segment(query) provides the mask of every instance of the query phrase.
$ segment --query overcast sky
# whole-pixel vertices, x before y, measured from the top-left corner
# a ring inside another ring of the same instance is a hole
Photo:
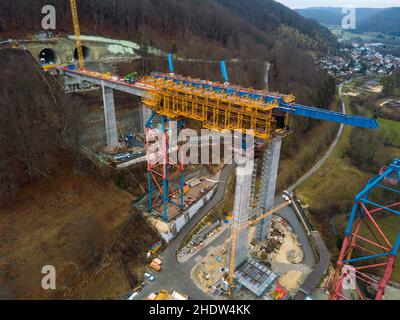
[[[275,0],[282,3],[292,8],[320,7],[343,7],[347,6],[360,7],[400,7],[400,0]]]

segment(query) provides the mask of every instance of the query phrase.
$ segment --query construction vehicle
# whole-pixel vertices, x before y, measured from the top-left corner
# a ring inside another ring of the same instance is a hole
[[[286,296],[288,293],[288,291],[283,287],[281,285],[277,284],[275,289],[270,293],[270,296],[275,300],[283,300]]]
[[[150,251],[150,253],[154,255],[157,254],[157,253],[160,249],[162,244],[159,240],[159,242],[157,242],[151,246]]]
[[[186,195],[190,190],[190,186],[189,186],[186,184],[183,189],[184,194]]]
[[[233,225],[231,228],[231,237],[227,241],[227,242],[231,241],[231,245],[229,258],[230,258],[229,262],[229,266],[228,281],[230,288],[234,288],[234,282],[235,260],[236,251],[237,237],[239,232],[244,229],[254,225],[259,221],[279,211],[283,208],[291,204],[291,200],[285,201],[275,207],[264,214],[247,221],[240,225]]]
[[[138,140],[134,135],[135,134],[130,133],[128,134],[126,134],[124,138],[125,144],[126,144],[128,148],[139,147],[144,147],[144,143]]]
[[[156,263],[154,260],[150,263],[150,267],[154,270],[156,271],[160,271],[161,269],[161,268],[160,264]]]
[[[161,290],[157,295],[154,300],[167,300],[168,298],[168,291],[164,290]]]
[[[186,295],[181,294],[175,291],[171,294],[171,299],[174,300],[189,300],[189,297]]]
[[[135,84],[137,81],[138,77],[138,73],[137,72],[134,72],[130,73],[124,77],[124,82],[130,84]]]

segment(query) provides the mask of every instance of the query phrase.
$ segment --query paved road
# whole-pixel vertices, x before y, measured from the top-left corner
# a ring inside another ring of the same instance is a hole
[[[162,270],[159,274],[153,273],[156,277],[156,281],[152,283],[141,292],[137,299],[145,299],[150,293],[164,289],[171,292],[175,290],[181,293],[189,295],[190,298],[196,300],[208,300],[213,298],[206,295],[190,280],[190,273],[196,262],[196,258],[194,257],[185,263],[182,264],[177,261],[176,254],[180,244],[187,234],[206,214],[222,200],[225,194],[228,178],[233,172],[234,166],[228,163],[222,170],[216,192],[210,200],[182,229],[175,239],[171,241],[167,248],[160,257],[163,261]],[[224,240],[226,233],[225,231],[224,236],[220,236],[213,245],[220,243]],[[206,247],[197,254],[205,256]]]
[[[292,206],[287,206],[282,209],[276,214],[285,220],[292,228],[294,232],[297,236],[302,248],[304,255],[304,264],[310,268],[314,266],[316,262],[312,246],[311,247],[310,241],[306,232],[304,228],[298,218]],[[275,206],[283,202],[283,199],[280,197],[275,197]]]
[[[345,125],[341,124],[338,131],[334,141],[332,143],[327,151],[321,159],[304,175],[295,183],[290,187],[286,190],[291,191],[292,191],[321,168],[321,167],[326,161],[332,153],[337,145],[342,134],[344,126]],[[342,111],[345,115],[346,114],[346,110],[344,102],[342,101],[341,103]],[[341,99],[342,97],[342,90],[343,84],[342,84],[340,85],[339,86],[339,95]]]

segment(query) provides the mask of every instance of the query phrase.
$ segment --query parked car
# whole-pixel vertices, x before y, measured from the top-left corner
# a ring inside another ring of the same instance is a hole
[[[144,278],[150,281],[154,281],[155,279],[155,278],[151,273],[147,272],[144,273]]]
[[[134,300],[134,298],[140,293],[136,292],[133,292],[133,294],[129,296],[128,300]]]

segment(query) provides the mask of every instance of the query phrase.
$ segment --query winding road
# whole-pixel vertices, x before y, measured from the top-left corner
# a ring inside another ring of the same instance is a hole
[[[286,190],[291,191],[292,191],[311,176],[317,171],[321,168],[321,167],[326,161],[332,153],[337,145],[343,132],[344,124],[341,124],[334,140],[322,158],[305,174],[299,179],[291,186]],[[345,104],[342,100],[341,103],[342,113],[346,114],[346,109]],[[342,97],[342,89],[344,84],[340,84],[339,87],[339,94],[340,100]]]

